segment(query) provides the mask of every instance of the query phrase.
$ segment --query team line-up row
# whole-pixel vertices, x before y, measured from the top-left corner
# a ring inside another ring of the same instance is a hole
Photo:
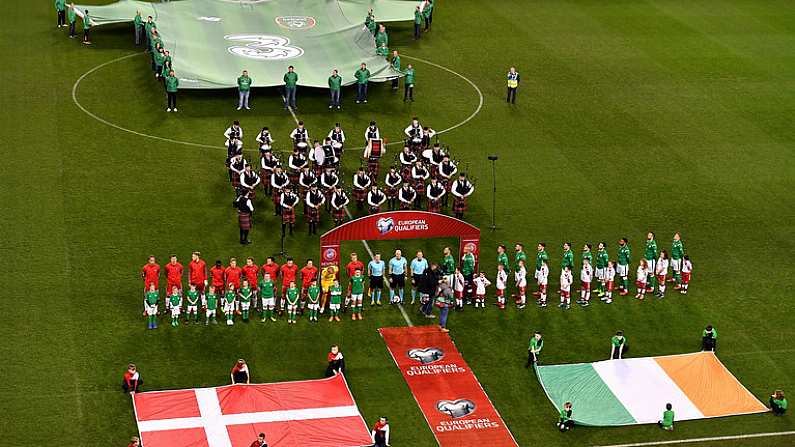
[[[344,299],[338,268],[332,265],[319,270],[310,258],[302,269],[290,258],[280,267],[271,256],[261,267],[250,257],[242,268],[233,257],[225,268],[219,260],[208,270],[198,251],[194,252],[189,265],[189,288],[183,299],[182,278],[184,269],[174,254],[165,266],[167,281],[166,309],[171,313],[173,327],[177,325],[184,304],[188,317],[199,323],[199,306],[206,312],[205,325],[215,321],[216,311],[223,310],[228,325],[234,324],[234,315],[242,315],[244,321],[248,321],[252,304],[260,313],[262,321],[276,321],[276,315],[287,311],[289,323],[295,323],[297,314],[308,308],[310,321],[317,321],[319,315],[325,312],[327,302],[331,321],[339,321],[340,310],[351,307],[353,320],[362,319],[365,278],[369,280],[368,294],[372,305],[379,305],[386,278],[392,304],[403,303],[406,278],[411,278],[412,305],[419,296],[421,302],[426,303],[439,292],[441,282],[453,288],[456,308],[461,310],[466,303],[484,309],[487,289],[492,283],[483,272],[476,272],[477,255],[467,249],[458,263],[453,256],[451,249],[446,247],[441,264],[429,263],[420,250],[410,264],[399,249],[386,264],[378,252],[366,266],[354,252],[347,266],[348,289]],[[673,237],[670,256],[667,250],[658,251],[654,233],[650,232],[636,272],[637,299],[642,300],[648,292],[662,299],[665,295],[666,282],[673,282],[681,294],[687,293],[693,266],[678,232]],[[610,305],[615,288],[622,295],[629,294],[629,271],[631,252],[627,239],[619,239],[618,259],[614,261],[609,258],[606,243],[600,241],[594,257],[591,244],[584,244],[580,266],[580,299],[576,302],[584,307],[590,305],[592,284],[596,278],[596,294],[604,302]],[[513,271],[515,291],[512,295],[518,308],[526,306],[527,274],[527,256],[521,243],[515,246],[514,264],[510,265],[504,244],[497,247],[496,305],[504,310],[509,285],[508,274]],[[160,267],[153,255],[140,271],[144,281],[144,313],[149,319],[149,328],[155,328],[158,312]],[[537,245],[535,274],[537,305],[546,308],[549,282],[549,259],[544,242]],[[560,308],[569,309],[573,284],[574,255],[568,242],[563,244],[560,283]],[[281,277],[281,288],[276,286]],[[672,274],[668,280],[669,268]]]

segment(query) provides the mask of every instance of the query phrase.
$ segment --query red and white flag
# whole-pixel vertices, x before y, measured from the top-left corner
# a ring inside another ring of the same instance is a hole
[[[139,431],[144,447],[248,447],[260,432],[265,432],[269,446],[357,447],[373,444],[369,432],[343,376],[339,375],[328,379],[264,384],[241,384],[218,387],[136,393],[132,399]]]

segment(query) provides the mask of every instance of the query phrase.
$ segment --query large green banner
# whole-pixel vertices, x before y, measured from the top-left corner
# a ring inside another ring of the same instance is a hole
[[[243,69],[248,70],[255,86],[283,86],[283,76],[290,64],[299,75],[298,85],[327,88],[327,80],[333,69],[338,69],[345,85],[355,83],[353,75],[362,63],[366,63],[374,81],[385,81],[401,75],[381,56],[377,55],[374,38],[364,24],[369,9],[373,8],[376,21],[381,22],[412,20],[419,1],[399,0],[186,0],[160,3],[124,0],[102,6],[77,5],[77,13],[82,16],[87,9],[93,25],[100,25],[132,21],[138,9],[145,20],[150,14],[154,19],[165,48],[171,52],[174,70],[180,80],[180,88],[197,89],[237,87],[236,81]]]

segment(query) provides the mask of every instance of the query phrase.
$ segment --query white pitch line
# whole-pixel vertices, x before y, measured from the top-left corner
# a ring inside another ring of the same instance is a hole
[[[408,326],[412,327],[414,326],[402,304],[398,303],[398,307],[404,319]],[[374,254],[366,240],[361,240],[364,247],[371,259],[374,259]],[[297,117],[292,108],[288,107],[288,109],[297,125],[299,121]],[[347,206],[344,209],[349,219],[353,218]],[[286,101],[286,98],[282,94],[282,98]]]
[[[663,441],[658,441],[635,443],[595,446],[592,447],[640,447],[666,445],[693,443],[716,441],[734,440],[754,438],[788,436],[795,435],[795,431],[787,431],[783,432],[778,432],[758,433],[741,435],[710,437]]]
[[[123,127],[102,118],[88,110],[77,100],[77,91],[82,80],[91,74],[106,66],[129,58],[143,54],[143,52],[139,52],[117,58],[98,65],[88,71],[79,77],[73,85],[72,90],[72,99],[75,105],[82,111],[96,120],[110,127],[142,137],[155,139],[161,141],[178,144],[182,144],[197,147],[217,149],[222,146],[216,146],[179,140],[147,134]]]

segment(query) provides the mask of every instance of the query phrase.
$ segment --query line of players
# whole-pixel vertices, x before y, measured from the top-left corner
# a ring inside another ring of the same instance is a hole
[[[236,192],[235,207],[249,219],[254,210],[253,201],[260,186],[273,199],[274,213],[282,217],[282,223],[291,235],[295,224],[296,208],[303,200],[303,213],[307,221],[310,234],[316,234],[322,208],[330,213],[336,226],[345,221],[350,198],[343,187],[340,164],[346,140],[345,134],[338,122],[322,141],[311,140],[302,120],[290,134],[294,151],[288,156],[286,169],[273,151],[274,140],[268,128],[264,127],[256,137],[260,155],[260,167],[258,171],[246,159],[243,153],[243,130],[237,121],[225,131],[229,180]],[[366,167],[360,167],[351,179],[351,191],[358,210],[379,213],[385,204],[388,209],[416,210],[425,208],[432,212],[440,212],[449,206],[449,195],[453,196],[452,212],[461,219],[467,209],[467,199],[476,189],[465,173],[459,173],[457,165],[438,143],[430,144],[436,131],[420,124],[416,116],[405,130],[405,144],[396,161],[384,176],[384,189],[378,186],[380,163],[386,152],[386,146],[376,123],[372,120],[364,133],[365,145],[362,159],[366,161]]]
[[[653,293],[660,299],[664,298],[668,283],[674,283],[674,289],[679,290],[681,294],[687,294],[693,266],[689,256],[685,254],[684,244],[679,233],[675,233],[672,240],[670,254],[666,249],[658,250],[654,232],[648,232],[643,256],[638,262],[635,274],[636,299],[644,300],[646,293]],[[580,297],[576,303],[586,308],[590,304],[592,284],[596,280],[596,292],[601,301],[607,304],[612,303],[613,291],[618,289],[621,296],[630,294],[629,282],[631,259],[631,249],[627,238],[621,238],[618,243],[618,255],[615,261],[610,259],[605,242],[600,242],[594,255],[591,244],[585,244],[582,250],[580,266]],[[537,299],[537,304],[541,307],[547,307],[550,267],[545,243],[539,243],[537,247],[534,277],[538,288],[533,294]],[[574,281],[574,255],[569,242],[563,244],[559,293],[560,293],[560,308],[569,309]],[[524,308],[526,304],[527,274],[527,256],[524,251],[523,244],[515,244],[515,256],[513,268],[516,292],[513,296],[518,308]],[[501,244],[498,248],[496,283],[498,306],[505,308],[505,295],[510,267],[505,246]]]
[[[319,271],[310,258],[302,269],[289,257],[281,267],[270,256],[262,266],[257,265],[252,258],[247,258],[243,266],[238,266],[236,258],[231,258],[227,267],[219,260],[209,269],[199,252],[194,252],[188,267],[188,291],[183,291],[183,266],[174,254],[163,268],[167,282],[165,302],[166,311],[171,317],[171,326],[178,326],[184,309],[186,322],[200,323],[199,309],[205,313],[204,325],[217,324],[216,317],[224,313],[227,325],[233,325],[235,317],[239,315],[244,322],[248,322],[252,311],[258,311],[262,322],[277,322],[277,316],[286,314],[288,323],[297,323],[297,316],[308,311],[309,321],[314,322],[328,309],[331,321],[340,321],[340,312],[344,309],[351,308],[352,320],[362,320],[364,286],[365,278],[362,267],[349,273],[349,286],[343,303],[343,292],[337,277],[338,269],[333,266]],[[154,256],[150,256],[140,272],[144,282],[144,314],[147,318],[149,329],[156,329],[160,302],[159,283],[161,269]]]

